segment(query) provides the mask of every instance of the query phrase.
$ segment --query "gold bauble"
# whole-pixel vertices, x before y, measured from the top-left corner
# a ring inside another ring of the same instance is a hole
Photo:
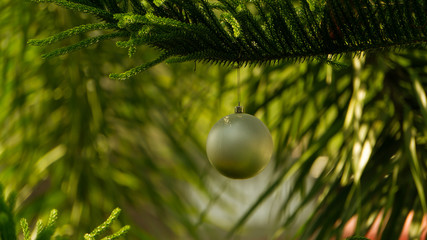
[[[266,167],[270,160],[273,149],[273,141],[270,132],[263,122],[251,115],[238,112],[226,116],[219,120],[212,128],[208,136],[206,148],[209,161],[219,172],[227,177],[235,179],[242,179],[249,178],[259,173]]]

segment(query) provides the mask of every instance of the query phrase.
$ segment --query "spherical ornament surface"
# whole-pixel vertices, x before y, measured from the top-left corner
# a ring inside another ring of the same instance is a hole
[[[266,166],[270,160],[273,149],[273,141],[270,133],[268,129],[261,120],[251,115],[243,113],[235,113],[224,117],[217,122],[212,128],[208,136],[206,148],[209,161],[220,173],[230,178],[239,179],[249,178],[261,172]]]

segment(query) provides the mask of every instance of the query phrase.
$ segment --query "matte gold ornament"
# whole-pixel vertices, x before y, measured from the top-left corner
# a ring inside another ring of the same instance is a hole
[[[234,114],[228,115],[219,120],[212,128],[208,136],[206,148],[209,161],[219,172],[227,177],[237,179],[243,179],[252,177],[262,171],[266,166],[270,160],[273,149],[273,141],[270,132],[263,122],[254,116],[244,113],[242,106],[237,106]]]

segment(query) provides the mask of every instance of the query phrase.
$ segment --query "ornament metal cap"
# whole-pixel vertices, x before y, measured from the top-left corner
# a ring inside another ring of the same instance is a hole
[[[244,111],[244,107],[242,106],[240,106],[240,103],[239,105],[235,107],[235,113],[243,113]]]

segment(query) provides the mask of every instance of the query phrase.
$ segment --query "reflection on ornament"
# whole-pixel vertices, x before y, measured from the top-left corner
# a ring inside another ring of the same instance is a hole
[[[218,121],[212,128],[209,134],[206,147],[208,159],[215,168],[222,174],[230,178],[239,179],[249,178],[261,172],[267,165],[271,157],[273,149],[273,141],[269,131],[262,121],[251,115],[244,113],[242,107],[238,106],[234,114],[227,115]]]

